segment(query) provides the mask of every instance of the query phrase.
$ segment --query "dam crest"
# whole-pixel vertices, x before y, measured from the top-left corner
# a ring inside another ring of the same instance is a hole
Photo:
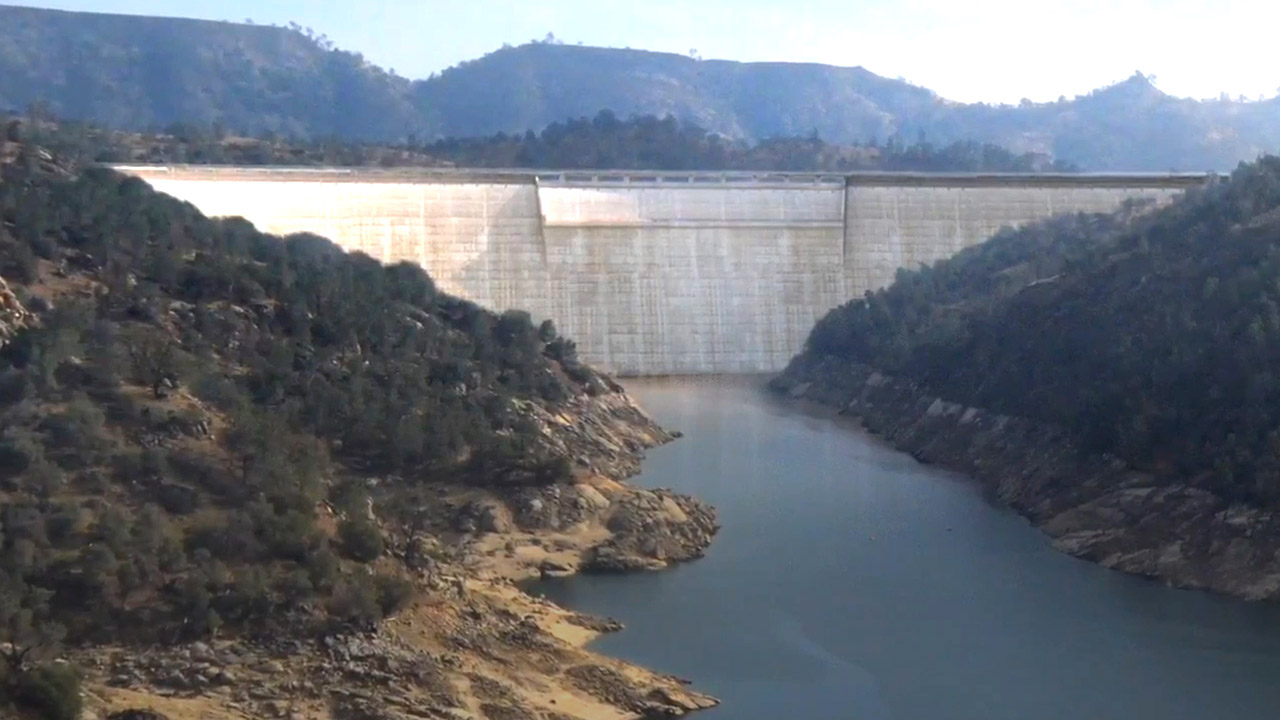
[[[898,268],[913,268],[945,258],[998,232],[1062,213],[1114,211],[1128,200],[1162,203],[1213,178],[1204,174],[1074,174],[689,172],[147,166],[114,166],[214,216],[242,216],[264,231],[284,235],[308,231],[387,263],[406,261],[425,267],[440,289],[496,310],[526,309],[537,322],[550,317],[562,334],[575,340],[583,360],[621,375],[654,375],[773,372],[800,350],[814,322],[831,308],[891,283]]]

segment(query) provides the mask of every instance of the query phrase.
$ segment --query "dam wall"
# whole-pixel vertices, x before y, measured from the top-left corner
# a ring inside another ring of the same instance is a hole
[[[242,216],[272,234],[311,232],[388,263],[407,261],[424,266],[441,289],[497,310],[525,309],[538,321],[550,317],[563,334],[575,340],[583,360],[621,375],[773,372],[780,369],[802,346],[814,322],[834,306],[890,283],[898,269],[936,261],[989,237],[1004,226],[1019,226],[1057,213],[1111,211],[1130,198],[1161,203],[1207,179],[1202,175],[986,175],[573,172],[122,166],[115,169],[136,176],[213,216]]]
[[[858,297],[892,283],[898,268],[912,269],[949,257],[964,248],[981,242],[1007,227],[1015,228],[1062,213],[1105,213],[1117,210],[1125,201],[1164,203],[1190,186],[1206,183],[1206,175],[1031,175],[938,175],[885,173],[851,177],[847,190],[845,226],[846,297]]]

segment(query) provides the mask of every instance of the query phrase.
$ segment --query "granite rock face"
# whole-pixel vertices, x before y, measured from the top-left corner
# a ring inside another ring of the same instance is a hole
[[[502,494],[516,528],[529,532],[567,532],[586,526],[600,525],[608,529],[608,538],[585,553],[580,570],[614,572],[664,568],[672,563],[701,558],[719,528],[714,508],[696,499],[667,489],[651,489],[614,482],[594,483],[589,481],[516,489]],[[548,444],[563,455],[575,457],[580,476],[622,479],[638,473],[644,449],[668,442],[677,436],[661,428],[617,386],[611,392],[578,397],[566,412],[555,416],[543,414],[540,418]]]
[[[612,535],[608,540],[595,547],[587,556],[582,569],[588,572],[622,572],[665,567],[670,564],[702,557],[719,527],[714,509],[699,500],[662,489],[637,491],[620,499],[605,522]]]
[[[4,347],[18,331],[30,325],[33,319],[32,314],[23,305],[4,280],[0,277],[0,348]]]

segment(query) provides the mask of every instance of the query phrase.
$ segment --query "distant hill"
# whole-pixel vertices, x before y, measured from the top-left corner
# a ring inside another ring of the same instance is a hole
[[[1096,170],[1222,170],[1280,147],[1280,99],[1262,102],[1198,101],[1169,97],[1140,75],[1074,100],[1012,107],[954,103],[925,89],[859,69],[810,64],[754,63],[702,60],[664,53],[545,44],[535,44],[503,49],[444,72],[440,77],[413,86],[418,105],[434,109],[441,123],[436,131],[445,135],[473,135],[540,127],[568,116],[590,115],[606,106],[622,117],[637,113],[670,114],[727,135],[754,138],[816,134],[827,141],[846,144],[893,137],[915,142],[922,134],[936,144],[965,140],[995,143],[1016,153],[1040,152]]]
[[[421,81],[398,77],[295,29],[188,20],[121,16],[0,7],[0,107],[20,109],[42,99],[54,113],[124,128],[163,127],[171,123],[221,124],[242,132],[379,141],[518,133],[607,109],[624,118],[634,115],[671,116],[738,140],[816,135],[829,142],[848,144],[924,137],[936,144],[966,141],[995,143],[1017,153],[1040,152],[1095,170],[1221,170],[1280,147],[1280,99],[1257,102],[1197,101],[1167,96],[1140,74],[1089,95],[1053,103],[998,106],[952,103],[927,89],[879,76],[864,69],[789,63],[745,63],[697,59],[666,53],[537,43],[504,48]]]
[[[849,143],[898,134],[914,136],[946,103],[929,90],[881,77],[863,69],[788,63],[744,63],[715,60],[701,61],[679,55],[636,50],[535,43],[500,50],[449,69],[433,80],[417,84],[414,91],[421,105],[437,110],[441,134],[458,136],[518,131],[571,117],[590,116],[605,107],[624,117],[633,114],[673,115],[727,135],[755,138],[817,134],[826,140]],[[904,125],[901,116],[911,117]]]
[[[127,129],[162,127],[178,122],[209,126],[218,123],[246,132],[309,136],[335,135],[354,138],[397,138],[428,130],[422,115],[410,102],[410,82],[369,64],[356,54],[330,49],[301,32],[284,28],[194,20],[67,12],[0,5],[0,108],[23,109],[42,100],[55,114]]]

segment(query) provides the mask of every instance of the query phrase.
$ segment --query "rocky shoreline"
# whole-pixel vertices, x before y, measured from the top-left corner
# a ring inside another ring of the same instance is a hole
[[[719,704],[714,698],[689,690],[685,681],[587,651],[586,644],[601,633],[621,630],[621,623],[570,611],[519,590],[521,581],[546,575],[653,570],[702,556],[718,528],[714,509],[693,498],[667,490],[638,488],[620,480],[637,472],[644,449],[672,440],[615,385],[578,397],[554,413],[534,404],[524,409],[541,426],[546,444],[576,459],[574,481],[549,486],[496,489],[439,485],[424,534],[387,528],[391,549],[381,563],[412,566],[418,598],[406,609],[374,628],[310,638],[270,636],[219,639],[182,645],[146,648],[100,647],[80,651],[72,657],[85,671],[89,717],[179,720],[322,719],[580,720],[675,717]]]
[[[867,429],[919,460],[963,472],[1052,537],[1056,549],[1110,568],[1158,580],[1172,586],[1210,590],[1252,600],[1280,598],[1280,518],[1274,513],[1227,499],[1196,485],[1195,478],[1161,477],[1135,470],[1116,457],[1084,453],[1061,428],[949,402],[921,390],[913,384],[846,361],[800,356],[768,384],[774,391],[823,404],[860,420]]]

